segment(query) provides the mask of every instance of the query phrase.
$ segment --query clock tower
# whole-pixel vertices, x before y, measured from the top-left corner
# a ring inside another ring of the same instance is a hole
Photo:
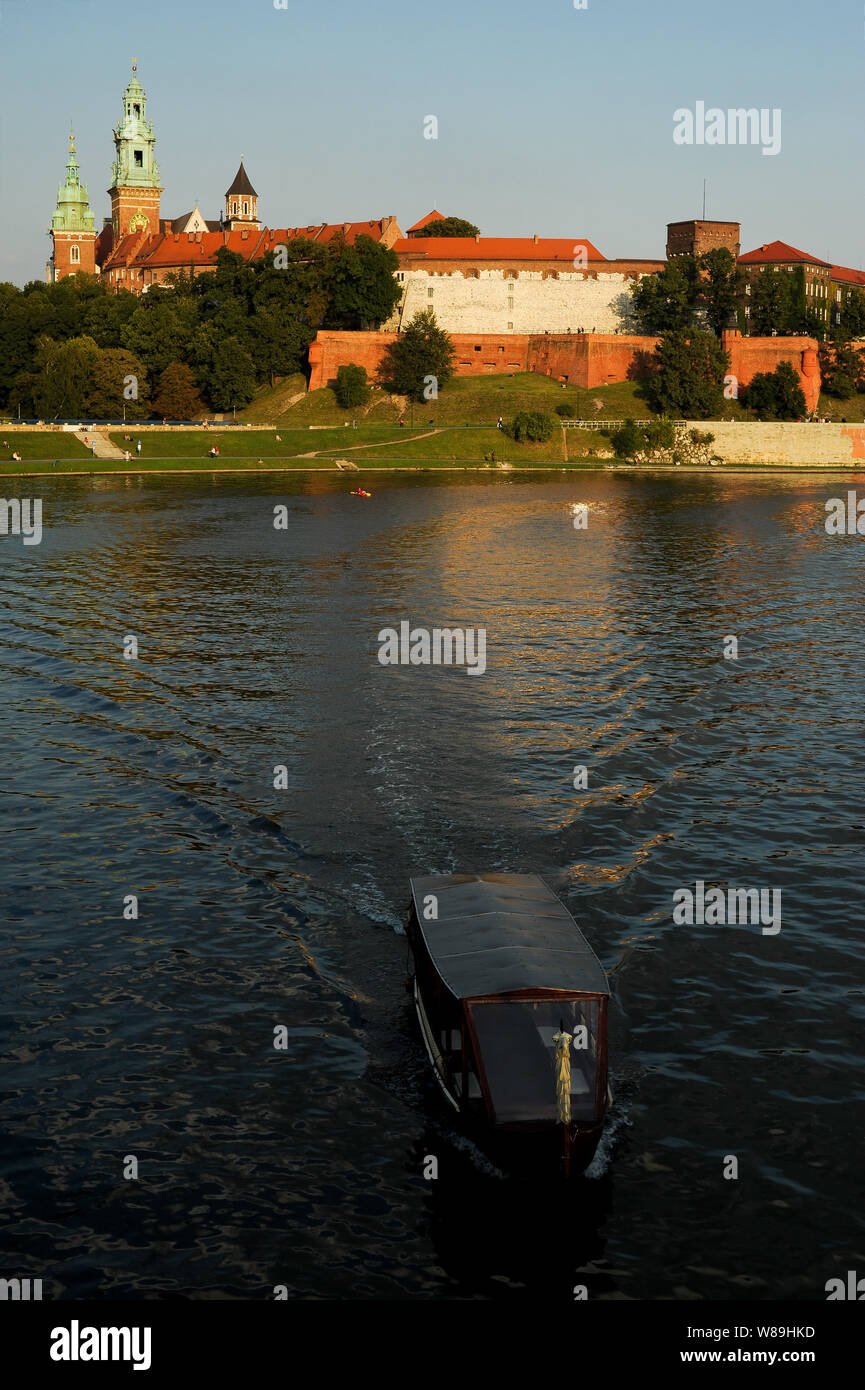
[[[151,121],[146,119],[146,95],[136,76],[136,64],[133,60],[132,76],[123,96],[123,114],[114,131],[115,159],[112,168],[112,185],[108,191],[111,198],[113,244],[115,248],[124,236],[140,233],[153,235],[159,232],[159,206],[161,191],[158,167],[154,154],[156,139]]]

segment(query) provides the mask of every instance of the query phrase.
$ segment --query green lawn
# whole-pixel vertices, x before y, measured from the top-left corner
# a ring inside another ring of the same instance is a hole
[[[817,412],[819,416],[826,416],[833,421],[845,420],[849,423],[861,424],[865,419],[865,394],[856,395],[846,400],[840,400],[821,393],[819,400]]]
[[[495,425],[500,415],[507,420],[524,410],[554,413],[557,405],[567,403],[571,418],[605,419],[650,418],[654,415],[641,393],[639,382],[617,383],[589,391],[561,385],[556,379],[532,373],[453,378],[435,400],[413,406],[414,428],[433,420],[436,425]],[[340,425],[355,417],[360,424],[397,422],[401,413],[391,397],[381,389],[373,391],[367,407],[346,410],[339,406],[331,388],[324,388],[308,394],[288,409],[287,401],[297,389],[298,378],[292,378],[291,390],[282,382],[273,392],[262,391],[240,418],[251,423]],[[411,405],[403,412],[407,425],[412,419]]]
[[[92,459],[91,452],[70,433],[58,431],[20,432],[8,431],[0,427],[0,473],[14,473],[28,470],[28,465],[38,463],[41,467],[31,471],[42,471],[45,467],[52,468],[55,459],[63,461],[57,466],[60,472],[64,462],[71,467],[79,466],[82,460]],[[22,463],[12,460],[12,452],[19,452],[22,456]]]
[[[133,442],[124,444],[123,432],[112,432],[109,437],[120,448],[132,448],[134,462],[138,459],[133,445],[140,436],[142,443],[141,463],[161,458],[188,460],[192,463],[199,461],[212,468],[230,464],[232,460],[249,458],[268,460],[295,458],[312,452],[341,450],[362,443],[377,443],[398,437],[404,432],[390,425],[372,425],[356,429],[335,428],[318,430],[285,428],[264,431],[247,428],[214,428],[193,431],[173,430],[133,433]],[[208,450],[215,445],[219,447],[220,453],[217,459],[210,459]]]

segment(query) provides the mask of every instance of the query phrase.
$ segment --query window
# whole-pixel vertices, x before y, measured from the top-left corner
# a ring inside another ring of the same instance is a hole
[[[434,297],[434,290],[433,288],[429,288],[427,292],[428,296],[430,299]]]
[[[481,345],[475,345],[474,348],[474,352],[479,353],[482,349]]]
[[[249,206],[248,201],[244,200],[242,205],[243,209],[243,216],[248,216]]]
[[[71,262],[76,263],[80,262],[80,251],[79,246],[72,244],[70,251],[70,258]]]
[[[508,291],[511,292],[513,291],[515,287],[514,283],[510,282],[512,283],[508,283]]]
[[[514,300],[512,296],[508,296],[507,309],[512,311],[514,307]]]
[[[139,104],[135,103],[132,108],[133,113],[136,118],[140,118],[141,113],[141,109]]]
[[[136,168],[143,168],[143,151],[136,149],[134,152],[134,164]]]
[[[508,322],[507,326],[508,330],[513,330],[513,322]]]
[[[586,1029],[582,1037],[587,1046],[570,1048],[571,1111],[573,1119],[594,1120],[596,1108],[599,1001],[587,998],[575,1000],[490,1001],[467,1006],[480,1048],[497,1121],[556,1120],[555,1044],[552,1040],[562,1019],[568,1032],[575,1035],[577,1028]]]
[[[238,210],[238,204],[235,199],[232,204],[232,215],[236,217]]]

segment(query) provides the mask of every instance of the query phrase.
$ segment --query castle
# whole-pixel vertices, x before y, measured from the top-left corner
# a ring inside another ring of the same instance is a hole
[[[339,234],[350,244],[361,234],[390,247],[402,236],[395,217],[359,222],[276,229],[263,228],[258,216],[258,198],[242,162],[225,195],[224,210],[218,220],[206,220],[198,206],[170,220],[161,216],[160,202],[162,190],[155,153],[156,136],[147,114],[147,99],[133,62],[132,77],[123,94],[123,113],[113,132],[115,152],[110,185],[111,213],[98,232],[75,156],[74,138],[70,137],[70,152],[49,233],[52,239],[52,255],[46,266],[46,279],[52,283],[77,272],[101,275],[114,290],[126,289],[140,295],[179,272],[198,274],[215,268],[218,250],[223,246],[249,260],[261,259],[281,243],[298,238],[326,243]]]
[[[123,111],[113,134],[115,153],[110,186],[111,214],[98,230],[80,174],[73,138],[49,233],[53,245],[46,276],[51,283],[75,273],[98,274],[113,289],[143,295],[180,272],[193,275],[213,270],[222,246],[251,262],[273,254],[280,245],[299,238],[324,244],[338,237],[350,244],[364,235],[396,252],[401,296],[391,317],[373,333],[319,332],[310,349],[311,387],[327,385],[343,362],[364,363],[374,375],[388,342],[420,309],[433,308],[438,322],[453,338],[459,375],[509,371],[540,371],[587,387],[625,379],[655,340],[632,336],[630,283],[665,269],[666,260],[608,259],[586,238],[435,237],[435,224],[443,215],[434,209],[403,234],[394,215],[366,221],[274,229],[261,225],[257,194],[241,160],[218,220],[207,220],[198,206],[174,219],[163,218],[153,122],[147,118],[147,100],[133,60],[132,76],[123,94]],[[748,320],[751,289],[765,271],[803,270],[807,306],[829,327],[840,322],[847,293],[865,289],[865,272],[831,264],[778,240],[741,256],[739,223],[695,219],[667,224],[667,258],[726,247],[746,272],[744,315]],[[806,338],[744,338],[732,328],[724,337],[734,372],[744,386],[757,370],[772,370],[782,359],[794,363],[811,409],[820,393],[815,340]]]

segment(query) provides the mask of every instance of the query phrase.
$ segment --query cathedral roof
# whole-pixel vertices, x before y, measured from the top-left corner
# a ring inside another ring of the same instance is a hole
[[[225,196],[228,197],[235,194],[257,197],[256,192],[251,183],[246,173],[242,159],[233,183],[226,192]]]

